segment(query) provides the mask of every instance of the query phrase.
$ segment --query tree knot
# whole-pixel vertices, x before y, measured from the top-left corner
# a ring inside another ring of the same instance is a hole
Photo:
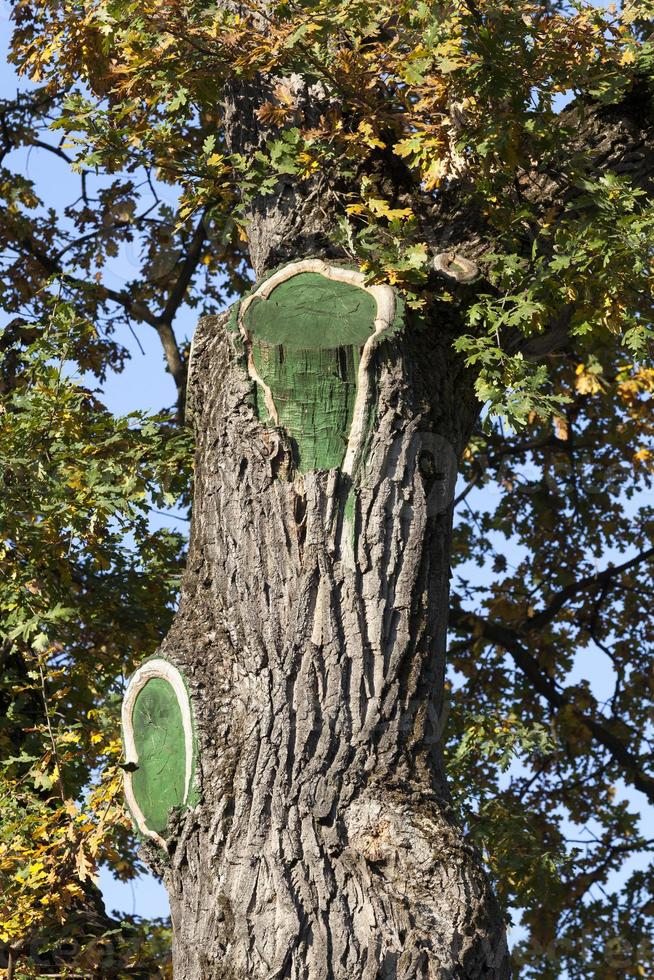
[[[459,283],[468,283],[473,281],[479,276],[479,266],[475,263],[452,250],[445,252],[437,253],[433,259],[433,268],[442,275]]]

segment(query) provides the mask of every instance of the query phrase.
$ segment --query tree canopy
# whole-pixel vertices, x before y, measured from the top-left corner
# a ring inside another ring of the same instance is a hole
[[[111,922],[98,910],[91,879],[101,861],[126,879],[140,868],[120,800],[119,699],[126,675],[158,645],[172,614],[185,543],[178,534],[151,528],[149,510],[190,504],[192,446],[183,424],[188,343],[179,324],[183,310],[213,313],[245,290],[263,263],[258,242],[248,239],[249,217],[296,193],[336,214],[331,241],[319,243],[307,222],[307,245],[345,256],[375,281],[394,284],[418,318],[426,303],[465,324],[454,344],[475,378],[481,418],[462,462],[452,586],[448,737],[450,778],[465,828],[482,849],[508,916],[521,925],[515,950],[516,974],[532,978],[646,976],[653,972],[651,847],[639,812],[654,801],[651,728],[654,520],[650,494],[654,469],[651,342],[654,241],[654,51],[650,0],[601,9],[585,3],[463,2],[368,3],[364,0],[230,3],[16,0],[10,60],[28,83],[0,101],[1,288],[4,317],[0,339],[1,580],[0,585],[0,780],[0,937],[24,976],[39,975],[33,937],[47,934],[56,960],[72,935],[83,971],[111,952],[116,976],[165,974],[161,930]],[[159,415],[115,418],[103,404],[102,385],[129,357],[128,331],[156,330],[176,395]],[[73,190],[66,208],[53,208],[47,181],[30,179],[22,165],[27,149],[65,172]],[[256,120],[224,116],[225,92],[256,92]],[[111,264],[129,247],[134,272],[121,288],[112,285]],[[250,130],[259,132],[256,153],[244,152]],[[281,233],[272,259],[288,258]]]

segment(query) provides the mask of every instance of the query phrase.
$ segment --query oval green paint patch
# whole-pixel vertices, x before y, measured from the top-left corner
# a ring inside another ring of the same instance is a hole
[[[186,792],[186,742],[181,710],[176,693],[168,681],[158,676],[148,680],[136,696],[131,716],[131,721],[138,768],[131,775],[132,792],[148,829],[157,833],[165,832],[170,808],[184,805]]]
[[[351,345],[362,346],[374,331],[374,323],[377,311],[375,299],[371,294],[360,287],[330,279],[319,273],[303,272],[277,285],[267,299],[255,297],[244,314],[245,327],[254,342],[274,346],[279,345],[288,350],[317,350]]]
[[[403,326],[402,305],[390,284],[369,284],[361,271],[331,265],[315,257],[282,266],[266,278],[239,304],[234,320],[245,343],[248,375],[255,383],[256,411],[263,424],[282,428],[290,438],[294,457],[292,471],[302,473],[340,468],[351,477],[359,469],[373,415],[373,390],[375,382],[374,352],[380,343]]]
[[[295,447],[297,468],[301,472],[339,467],[344,459],[357,393],[357,378],[361,350],[374,331],[377,304],[373,296],[364,289],[346,282],[334,280],[315,272],[302,272],[282,282],[273,289],[268,298],[255,297],[244,312],[244,323],[252,344],[252,358],[259,376],[271,392],[280,424],[289,434]],[[260,417],[270,422],[261,393],[257,391],[257,405]]]

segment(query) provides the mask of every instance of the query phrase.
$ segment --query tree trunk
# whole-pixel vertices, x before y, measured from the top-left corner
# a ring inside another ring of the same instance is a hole
[[[361,356],[359,383],[367,379],[368,408],[375,422],[360,440],[355,462],[327,469],[301,467],[289,430],[262,418],[261,387],[253,378],[252,342],[222,316],[203,319],[194,342],[188,395],[197,435],[196,479],[191,545],[179,612],[160,653],[186,677],[196,726],[198,807],[179,811],[167,826],[169,857],[162,861],[153,845],[146,848],[151,863],[163,871],[172,906],[175,980],[270,978],[508,978],[509,972],[504,927],[477,854],[464,840],[451,812],[440,754],[452,507],[456,460],[467,439],[475,410],[468,380],[453,357],[445,323],[410,321]]]
[[[476,850],[466,843],[452,813],[440,753],[445,713],[443,699],[453,492],[457,459],[467,442],[477,409],[469,379],[451,350],[453,305],[435,307],[422,319],[404,317],[391,287],[367,288],[359,274],[343,270],[329,233],[338,206],[334,183],[323,175],[299,189],[289,177],[276,194],[253,202],[248,216],[252,263],[259,278],[280,263],[306,261],[272,276],[264,293],[228,314],[202,320],[194,339],[187,398],[197,436],[195,493],[189,557],[178,614],[160,652],[185,678],[195,723],[196,807],[188,795],[188,767],[182,806],[152,838],[168,847],[146,846],[147,858],[164,876],[172,906],[175,980],[488,978],[510,976],[504,926]],[[230,148],[249,155],[264,137],[255,110],[266,88],[233,92],[225,111]],[[305,116],[323,111],[327,96],[292,78],[289,83]],[[152,753],[159,775],[168,751],[165,739]],[[131,759],[147,768],[132,739]],[[182,781],[183,753],[177,754],[177,779]]]

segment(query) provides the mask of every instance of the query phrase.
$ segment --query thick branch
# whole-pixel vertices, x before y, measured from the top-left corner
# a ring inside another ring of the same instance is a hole
[[[537,165],[518,174],[515,186],[516,207],[528,202],[534,209],[534,220],[530,228],[525,228],[524,253],[529,256],[540,220],[545,213],[559,215],[583,193],[574,175],[592,179],[610,173],[627,176],[633,185],[650,193],[654,190],[654,116],[652,112],[650,83],[646,80],[635,84],[619,104],[607,105],[581,98],[561,112],[560,123],[570,134],[559,161],[546,167]],[[453,251],[469,260],[477,261],[495,248],[496,232],[482,202],[474,205],[464,182],[453,183],[440,195],[436,205],[426,199],[422,218],[423,226],[431,229],[432,246],[436,252]],[[526,338],[516,331],[504,339],[509,352],[519,351],[528,359],[539,360],[568,344],[569,324],[575,307],[565,304],[554,313],[550,325],[543,333]]]
[[[650,802],[654,802],[654,779],[644,771],[642,759],[637,756],[611,731],[606,722],[600,721],[583,712],[560,691],[552,679],[543,673],[536,659],[529,652],[516,632],[501,624],[493,622],[461,608],[457,603],[453,603],[450,613],[450,627],[466,630],[474,627],[483,638],[508,652],[516,665],[530,681],[535,691],[544,698],[549,705],[558,711],[565,707],[571,707],[580,723],[586,727],[596,741],[606,749],[617,764],[622,768],[625,780],[645,794]]]
[[[654,117],[647,83],[643,82],[632,89],[620,103],[610,105],[578,99],[560,114],[561,125],[569,130],[571,136],[565,159],[561,160],[556,172],[551,166],[545,169],[538,165],[531,171],[523,171],[518,178],[518,198],[526,199],[540,211],[562,208],[582,192],[572,184],[566,171],[573,167],[591,177],[610,172],[628,175],[634,185],[649,190],[654,189]],[[431,227],[438,230],[434,241],[441,250],[453,249],[473,260],[483,255],[492,247],[493,231],[489,218],[478,208],[473,207],[462,183],[456,182],[441,194],[428,219]]]
[[[530,632],[541,629],[552,621],[565,604],[581,592],[588,590],[594,590],[612,582],[620,574],[649,560],[654,556],[654,546],[618,566],[610,566],[602,571],[585,577],[559,591],[545,609],[525,622],[524,627],[525,631]]]

